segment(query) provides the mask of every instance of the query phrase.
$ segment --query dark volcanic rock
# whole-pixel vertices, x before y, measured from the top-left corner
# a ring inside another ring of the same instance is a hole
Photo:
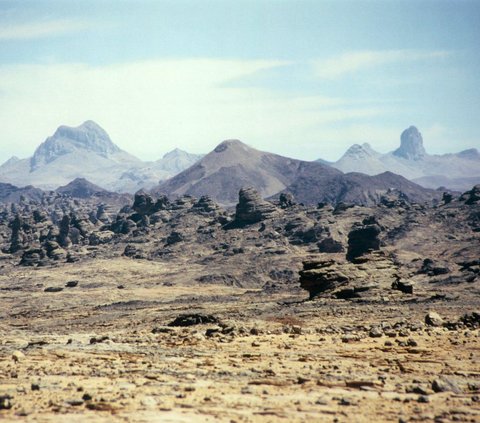
[[[182,327],[191,326],[201,324],[206,324],[219,323],[219,321],[216,317],[211,315],[195,314],[188,314],[179,316],[174,320],[167,325],[171,327],[177,327],[175,326]]]
[[[379,234],[381,233],[381,229],[379,225],[375,223],[369,223],[352,229],[348,235],[348,244],[347,259],[351,261],[369,251],[370,250],[380,250],[380,243]]]
[[[303,262],[303,270],[300,271],[300,287],[310,292],[310,298],[312,299],[320,293],[327,291],[331,291],[349,282],[349,278],[334,266],[336,262],[333,260],[328,259],[326,260],[312,260]]]
[[[239,193],[239,201],[236,207],[235,222],[239,225],[245,225],[259,222],[273,216],[277,210],[273,204],[262,199],[256,190],[250,187],[242,188]]]
[[[344,251],[344,248],[341,242],[337,241],[331,237],[328,237],[324,239],[317,243],[318,249],[319,247],[319,252],[326,253],[339,253]]]
[[[465,201],[465,204],[470,205],[477,204],[480,200],[480,184],[476,185],[470,190],[462,194],[460,198],[461,201]]]
[[[45,252],[42,248],[38,247],[33,247],[25,250],[20,261],[20,265],[25,266],[40,266],[45,264],[45,260],[46,256]]]

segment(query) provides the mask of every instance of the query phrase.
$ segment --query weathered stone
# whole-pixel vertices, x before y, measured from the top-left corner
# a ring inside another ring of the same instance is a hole
[[[366,224],[352,229],[348,235],[348,241],[347,260],[351,261],[356,258],[359,257],[370,250],[380,250],[380,245],[379,234],[381,233],[381,229],[379,225],[374,223],[375,224]]]
[[[273,204],[263,200],[255,189],[250,187],[246,188],[242,188],[239,193],[239,201],[236,207],[235,222],[240,225],[253,224],[272,217],[276,212],[276,208]]]
[[[431,311],[425,317],[425,323],[430,326],[433,326],[438,327],[443,325],[444,321],[443,319],[437,312]]]

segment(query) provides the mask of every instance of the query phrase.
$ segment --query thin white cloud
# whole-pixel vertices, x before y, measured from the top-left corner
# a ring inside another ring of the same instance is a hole
[[[432,51],[410,50],[398,50],[370,51],[371,50],[349,52],[326,60],[318,60],[313,63],[315,75],[320,78],[327,79],[333,79],[345,76],[359,71],[384,65],[409,61],[415,61],[436,59],[448,57],[450,53],[446,51]]]
[[[316,153],[303,151],[303,144],[320,138],[324,128],[332,123],[369,118],[385,114],[385,106],[353,104],[345,100],[312,95],[291,97],[281,92],[249,87],[232,87],[229,81],[283,65],[283,62],[204,59],[189,60],[158,60],[103,66],[91,66],[83,64],[45,65],[20,65],[0,66],[0,149],[3,154],[31,155],[35,147],[54,131],[61,124],[75,126],[90,118],[102,125],[120,147],[144,159],[156,160],[168,150],[178,147],[194,152],[207,152],[224,139],[236,137],[258,148],[302,158],[314,159],[321,155],[321,149]],[[338,144],[330,147],[342,151],[345,147]]]
[[[38,22],[20,23],[0,26],[0,41],[13,40],[23,40],[43,38],[52,36],[56,36],[79,31],[88,28],[91,24],[81,21],[62,19],[64,20],[55,20]]]

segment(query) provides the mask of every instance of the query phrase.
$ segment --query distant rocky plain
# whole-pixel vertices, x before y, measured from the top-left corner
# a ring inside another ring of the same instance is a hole
[[[168,179],[133,194],[111,190],[78,173],[72,182],[36,187],[6,181],[0,185],[0,421],[82,422],[86,421],[177,422],[436,421],[480,421],[480,184],[462,190],[425,188],[388,170],[378,175],[345,173],[328,164],[295,160],[256,150],[232,139]],[[89,121],[78,128],[60,127],[54,141],[10,174],[19,178],[54,165],[62,168],[57,160],[71,160],[73,154],[95,151],[105,159],[125,156],[110,145],[97,125]],[[410,128],[402,137],[403,153],[419,152],[418,131]]]

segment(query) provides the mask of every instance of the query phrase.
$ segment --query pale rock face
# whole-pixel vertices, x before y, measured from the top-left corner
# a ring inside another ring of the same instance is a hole
[[[423,139],[421,134],[415,126],[411,126],[407,129],[405,129],[401,135],[401,144],[399,148],[393,152],[394,155],[400,157],[410,160],[419,160],[426,156],[426,152],[423,145]]]
[[[52,162],[62,155],[73,153],[79,149],[94,153],[106,158],[116,153],[122,152],[111,140],[107,133],[98,125],[92,121],[87,121],[77,127],[60,126],[53,135],[38,147],[31,159],[31,170],[33,171],[41,166]]]

